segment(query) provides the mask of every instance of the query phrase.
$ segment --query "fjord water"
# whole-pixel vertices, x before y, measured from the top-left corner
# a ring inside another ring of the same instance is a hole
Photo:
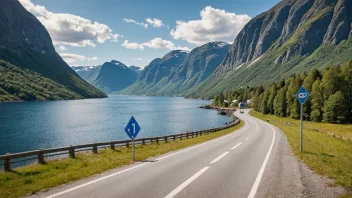
[[[38,102],[12,103],[0,103],[0,154],[19,152],[33,150],[40,148],[47,148],[116,140],[121,140],[129,138],[124,131],[126,125],[133,114],[141,127],[138,137],[142,137],[159,136],[214,127],[222,125],[226,122],[230,121],[230,117],[217,115],[216,111],[200,109],[199,106],[210,103],[209,101],[185,99],[177,97],[152,97],[130,96],[110,96],[109,98],[103,99],[76,100],[64,101]]]

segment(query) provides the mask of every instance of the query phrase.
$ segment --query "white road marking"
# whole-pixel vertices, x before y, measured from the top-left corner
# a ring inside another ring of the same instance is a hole
[[[249,140],[251,138],[246,138],[246,140]]]
[[[232,148],[230,149],[233,150],[235,149],[242,144],[242,142],[238,144]]]
[[[172,156],[183,152],[197,147],[213,142],[217,141],[218,140],[222,139],[230,135],[232,135],[232,133],[228,134],[224,136],[217,138],[216,139],[205,142],[198,145],[193,146],[182,150],[171,154],[169,155],[164,156],[156,159],[158,161]],[[234,131],[238,132],[244,130],[246,125],[246,122],[244,122],[244,125],[239,129]]]
[[[86,183],[72,188],[66,190],[49,196],[45,198],[53,198],[64,194],[75,190],[81,188],[95,183],[100,181],[114,176],[128,171],[142,166],[146,164],[148,164],[148,162],[123,170],[104,177],[102,177],[100,178]],[[203,143],[186,149],[182,150],[160,158],[159,158],[155,160],[159,160],[172,156],[188,150],[213,142],[226,137],[230,135],[232,135],[232,133],[228,134],[219,138],[214,139]],[[244,130],[246,125],[247,125],[245,121],[244,124],[244,126],[240,127],[242,128],[235,131],[239,131]]]
[[[147,164],[149,163],[145,163],[138,165],[118,172],[117,172],[107,176],[103,177],[100,178],[86,183],[69,189],[61,192],[59,193],[57,193],[47,197],[45,198],[51,198],[59,196],[64,194],[75,190],[92,184],[100,181],[114,176],[128,171],[142,166]]]
[[[218,161],[229,153],[230,152],[226,152],[224,153],[215,159],[211,162],[209,163],[212,164]]]
[[[269,158],[275,141],[275,130],[270,124],[266,123],[267,124],[272,128],[273,132],[273,137],[271,145],[264,161],[259,172],[255,181],[248,196],[248,198],[254,198],[259,186],[261,180],[265,169]]]
[[[209,167],[205,167],[199,171],[195,174],[180,185],[166,196],[164,197],[167,198],[171,198],[178,194],[181,191],[186,187],[193,181],[201,175],[208,169],[209,169]]]

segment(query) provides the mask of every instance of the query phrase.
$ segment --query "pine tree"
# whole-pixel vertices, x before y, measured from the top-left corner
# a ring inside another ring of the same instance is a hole
[[[324,98],[321,86],[321,82],[320,79],[317,79],[313,84],[311,94],[311,98],[312,110],[310,115],[310,119],[313,121],[318,122],[322,120],[322,109],[324,105]]]
[[[346,115],[347,111],[345,104],[345,98],[342,92],[341,91],[337,91],[335,94],[331,95],[327,101],[326,101],[323,109],[324,113],[323,114],[323,118],[325,122],[335,123],[341,123],[345,121],[346,119]]]
[[[316,69],[313,69],[309,74],[304,80],[303,82],[303,86],[307,89],[310,94],[312,91],[313,84],[317,79],[321,77],[321,76],[320,72]],[[311,103],[312,97],[309,97],[306,101],[303,107],[303,116],[305,120],[310,120],[311,116],[312,109],[312,105]]]
[[[262,97],[260,105],[260,111],[264,114],[268,114],[269,112],[268,102],[270,93],[269,89],[267,89],[262,93]]]
[[[300,114],[300,106],[299,102],[296,98],[296,94],[298,91],[300,87],[300,79],[294,76],[289,79],[288,87],[286,95],[287,110],[286,111],[287,115],[289,115],[293,118],[298,119]]]
[[[274,84],[270,89],[270,93],[269,98],[267,103],[269,111],[268,113],[273,114],[274,114],[274,101],[275,97],[277,94],[276,85]]]
[[[278,90],[278,91],[276,96],[274,100],[274,111],[275,115],[283,117],[286,117],[287,114],[286,113],[287,106],[286,101],[286,96],[287,88],[286,86]]]
[[[350,62],[342,67],[342,73],[345,83],[345,85],[346,89],[344,90],[348,111],[348,115],[350,119],[352,116],[352,61],[350,61]]]

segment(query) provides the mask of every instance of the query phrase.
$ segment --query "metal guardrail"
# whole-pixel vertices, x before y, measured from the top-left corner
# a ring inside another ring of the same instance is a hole
[[[57,155],[67,155],[71,158],[75,158],[75,153],[80,152],[90,150],[96,154],[98,151],[99,147],[105,147],[103,148],[109,147],[114,150],[118,146],[123,146],[128,147],[132,144],[132,140],[118,140],[120,141],[101,142],[79,145],[56,148],[42,149],[35,150],[26,152],[16,153],[12,154],[8,153],[4,155],[0,155],[0,158],[3,162],[3,167],[4,171],[11,171],[11,164],[17,162],[12,162],[12,159],[22,158],[32,156],[36,156],[36,158],[25,159],[22,161],[28,160],[32,160],[37,159],[38,164],[45,164],[45,157],[51,157]],[[135,144],[139,144],[144,145],[149,143],[157,142],[155,143],[173,141],[180,139],[181,140],[184,138],[192,138],[212,133],[232,127],[238,124],[241,120],[237,119],[232,122],[222,127],[208,129],[183,133],[176,134],[165,136],[152,137],[135,139]],[[44,154],[53,154],[47,156]],[[64,153],[58,153],[60,152],[66,152]]]

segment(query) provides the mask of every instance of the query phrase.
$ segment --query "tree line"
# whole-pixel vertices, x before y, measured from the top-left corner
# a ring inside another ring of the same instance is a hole
[[[220,106],[229,106],[233,100],[238,100],[231,105],[238,105],[239,102],[245,102],[251,100],[250,105],[254,110],[266,114],[271,114],[283,117],[291,117],[298,120],[300,116],[300,103],[296,98],[296,94],[302,85],[309,91],[310,95],[303,108],[303,118],[310,121],[336,123],[350,122],[352,118],[352,60],[348,64],[326,68],[321,71],[314,69],[307,75],[305,72],[298,76],[294,74],[288,78],[272,84],[268,86],[252,87],[243,88],[226,92],[214,97],[213,104]]]

